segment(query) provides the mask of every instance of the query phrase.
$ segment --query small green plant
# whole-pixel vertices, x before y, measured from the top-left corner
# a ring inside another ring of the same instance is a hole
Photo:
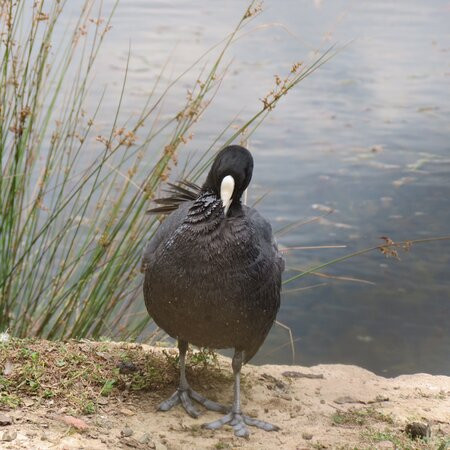
[[[92,401],[87,401],[84,406],[82,412],[87,415],[94,414],[96,411],[96,407],[94,402]]]
[[[145,370],[133,374],[131,381],[130,388],[133,391],[138,391],[147,389],[156,383],[163,383],[163,375],[160,370],[159,370],[150,363],[146,366]]]
[[[29,359],[35,363],[38,362],[39,358],[39,353],[31,350],[28,348],[25,347],[21,349],[21,353],[22,355],[25,359]]]
[[[0,393],[2,389],[4,389],[9,386],[10,383],[8,379],[0,375]]]
[[[425,439],[413,439],[406,433],[402,430],[393,427],[392,429],[387,428],[383,430],[366,429],[361,432],[361,438],[370,445],[368,448],[375,448],[379,442],[391,442],[394,446],[395,449],[422,450],[435,450],[436,449],[445,450],[446,441],[436,436]],[[446,442],[450,445],[450,440]]]
[[[37,391],[40,387],[40,383],[38,381],[34,380],[29,380],[28,383],[28,385],[31,391]]]
[[[372,442],[377,442],[388,441],[397,445],[401,444],[397,436],[393,432],[389,431],[374,431],[372,432],[367,432],[365,433],[365,437],[369,438]]]
[[[100,392],[101,395],[104,396],[109,396],[117,382],[116,380],[112,379],[110,380],[106,380]]]
[[[332,417],[332,425],[363,425],[365,422],[365,416],[359,413],[353,411],[349,412],[341,411],[337,411],[339,412],[334,413]]]
[[[341,426],[344,425],[354,425],[359,426],[364,425],[370,421],[379,422],[383,422],[393,424],[393,420],[391,416],[384,414],[372,407],[367,408],[362,408],[358,409],[352,408],[346,411],[338,411],[333,414],[331,419],[333,425]]]
[[[55,395],[55,393],[50,389],[45,389],[42,395],[44,399],[50,399],[54,397]]]
[[[203,348],[198,351],[193,352],[188,354],[189,360],[189,365],[194,366],[201,366],[205,368],[208,366],[217,365],[217,356],[215,352],[207,348]]]
[[[2,393],[0,390],[0,405],[7,408],[14,408],[18,407],[21,403],[20,398],[16,395]]]
[[[174,367],[175,368],[177,368],[179,363],[179,352],[175,353],[171,351],[169,351],[163,350],[162,352],[166,359],[168,363]]]

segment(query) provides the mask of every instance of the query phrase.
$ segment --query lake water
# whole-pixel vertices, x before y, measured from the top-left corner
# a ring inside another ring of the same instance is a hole
[[[332,43],[347,44],[336,56],[288,94],[253,136],[249,144],[255,159],[254,179],[249,194],[250,203],[269,191],[257,209],[271,221],[275,230],[295,221],[321,215],[327,207],[336,211],[318,222],[302,226],[278,238],[281,247],[347,245],[342,249],[290,250],[286,256],[289,277],[310,266],[380,243],[380,235],[397,240],[424,238],[450,234],[450,1],[425,2],[417,0],[377,1],[266,0],[263,13],[250,24],[247,34],[234,43],[226,59],[232,64],[210,108],[195,129],[195,139],[183,150],[184,156],[200,154],[238,113],[237,124],[260,109],[260,99],[272,88],[275,74],[285,75],[293,62],[310,58],[312,50],[329,47]],[[322,363],[356,364],[383,375],[417,372],[450,375],[450,243],[444,242],[416,245],[398,261],[374,252],[331,266],[323,272],[335,276],[357,278],[374,284],[309,276],[285,286],[278,321],[291,328],[295,342],[296,363],[307,365]],[[231,31],[245,10],[246,2],[234,0],[228,2],[123,0],[116,12],[96,69],[99,85],[108,84],[107,104],[116,105],[129,47],[132,54],[123,111],[131,114],[150,90],[166,61],[167,67],[161,83],[167,83]],[[276,325],[254,362],[292,363],[291,350],[286,330]],[[190,82],[197,72],[175,86],[166,98],[165,111],[171,114],[183,105]],[[113,2],[105,1],[106,11]]]

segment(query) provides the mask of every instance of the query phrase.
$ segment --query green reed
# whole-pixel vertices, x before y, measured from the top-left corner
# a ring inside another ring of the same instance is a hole
[[[67,29],[62,42],[56,42],[55,30],[69,1],[31,1],[0,2],[1,63],[0,77],[0,330],[8,329],[16,337],[39,336],[53,339],[76,337],[135,337],[141,333],[151,320],[142,310],[140,289],[142,278],[139,267],[143,245],[159,225],[156,218],[145,214],[149,202],[167,178],[180,150],[191,137],[191,130],[213,99],[226,72],[225,55],[240,33],[260,11],[253,1],[228,37],[196,61],[156,98],[157,85],[136,118],[123,121],[121,115],[129,63],[124,68],[123,86],[112,122],[99,136],[96,125],[102,110],[102,97],[92,111],[85,104],[92,89],[97,57],[108,34],[115,6],[107,19],[102,21],[102,1],[90,0],[81,3],[79,19]],[[276,76],[274,89],[264,98],[261,109],[233,134],[229,126],[220,132],[210,147],[193,165],[189,173],[191,179],[197,178],[207,166],[210,152],[237,139],[241,134],[251,135],[283,95],[333,55],[329,50],[307,65],[294,64],[285,79]],[[194,83],[183,107],[164,120],[159,119],[163,101],[170,89],[188,72],[197,69],[201,78]],[[204,62],[211,54],[216,55],[211,64]]]

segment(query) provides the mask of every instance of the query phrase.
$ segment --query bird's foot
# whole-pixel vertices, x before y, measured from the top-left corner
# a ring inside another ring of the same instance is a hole
[[[202,427],[207,429],[214,430],[221,428],[223,425],[228,424],[232,426],[234,431],[234,434],[239,437],[243,437],[247,438],[250,433],[246,425],[254,426],[263,430],[268,431],[278,431],[280,428],[277,426],[261,420],[255,419],[245,415],[232,412],[230,412],[220,419],[209,423],[203,424]]]
[[[189,387],[185,389],[178,388],[173,395],[159,405],[158,410],[163,411],[168,411],[173,407],[181,403],[185,410],[190,416],[195,418],[199,417],[200,413],[195,407],[192,400],[194,400],[202,405],[209,410],[225,413],[231,409],[223,405],[206,398]]]

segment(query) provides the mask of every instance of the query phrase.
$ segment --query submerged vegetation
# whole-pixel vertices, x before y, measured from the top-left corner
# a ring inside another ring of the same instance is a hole
[[[136,116],[123,120],[121,108],[126,92],[127,65],[113,121],[106,128],[101,122],[102,96],[93,111],[88,109],[86,100],[93,90],[96,59],[110,30],[115,7],[107,18],[103,18],[102,2],[87,0],[80,6],[80,14],[75,24],[65,25],[63,13],[69,1],[18,1],[0,3],[1,68],[0,96],[0,331],[7,329],[16,337],[40,336],[51,339],[111,336],[124,339],[139,336],[150,320],[133,301],[140,296],[139,263],[143,244],[157,226],[157,219],[145,215],[146,207],[177,161],[177,153],[192,136],[192,129],[214,97],[226,72],[225,54],[235,40],[261,8],[253,2],[245,11],[236,27],[224,41],[206,53],[214,56],[211,63],[205,62],[203,56],[164,89],[156,85]],[[218,137],[190,169],[191,179],[196,179],[209,163],[208,154],[246,134],[250,135],[289,90],[333,55],[328,50],[310,64],[295,63],[284,78],[276,76],[273,90],[264,97],[260,110],[237,131],[229,127],[218,132]],[[197,71],[199,75],[181,109],[161,118],[164,96],[188,71]],[[63,41],[55,41],[55,28],[66,25]]]

